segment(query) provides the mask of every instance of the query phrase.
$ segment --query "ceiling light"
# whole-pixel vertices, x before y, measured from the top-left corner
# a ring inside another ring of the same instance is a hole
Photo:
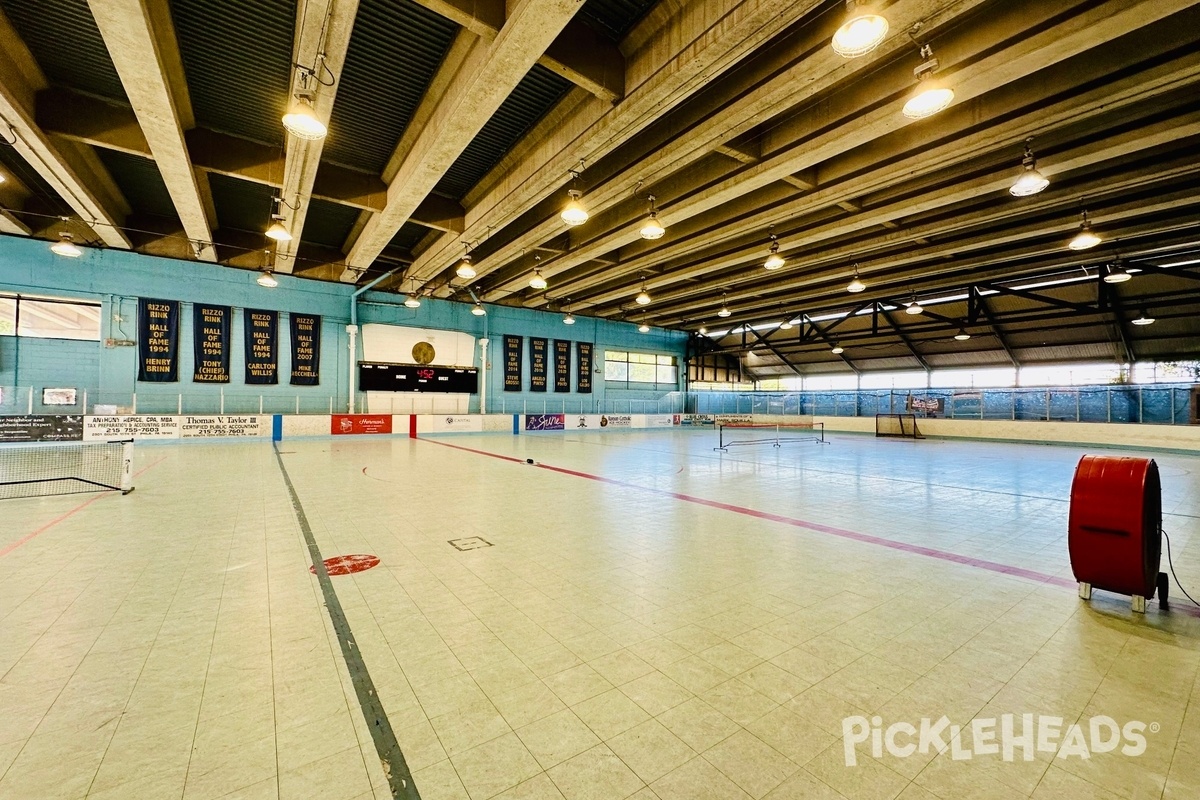
[[[832,40],[832,46],[836,53],[848,59],[864,55],[875,49],[885,38],[889,28],[888,21],[881,15],[869,13],[870,3],[863,0],[847,0],[848,17],[835,33]]]
[[[705,326],[701,326],[698,330],[698,334],[703,335],[701,336],[707,335],[708,332],[706,327]]]
[[[852,281],[847,285],[847,291],[851,293],[858,293],[865,290],[866,286],[861,280],[859,276],[859,266],[856,262],[854,266],[854,273]]]
[[[472,265],[470,255],[466,254],[456,268],[455,273],[460,279],[469,280],[475,278],[477,273]]]
[[[481,302],[477,301],[472,308],[471,313],[476,316],[483,316],[487,313]]]
[[[72,258],[76,258],[82,255],[82,250],[73,243],[71,234],[65,232],[61,232],[59,241],[51,245],[50,250],[58,255]]]
[[[920,315],[924,310],[914,295],[912,302],[908,304],[905,310],[906,314],[913,315]]]
[[[726,301],[726,295],[724,292],[722,295],[722,305],[717,314],[718,317],[726,318],[730,316],[732,312],[728,309]]]
[[[665,229],[657,219],[657,213],[654,206],[655,199],[654,195],[648,195],[649,206],[649,218],[640,230],[640,237],[647,240],[656,240],[662,237],[665,233]]]
[[[948,107],[954,99],[954,92],[940,80],[933,77],[940,63],[933,55],[930,45],[924,45],[921,49],[922,63],[915,68],[914,73],[918,80],[918,85],[910,98],[903,107],[903,114],[912,119],[922,119],[932,115]]]
[[[536,290],[545,290],[548,286],[547,282],[540,272],[540,268],[535,270],[534,274],[529,283],[530,287]]]
[[[955,340],[960,341],[968,341],[971,337],[970,333],[967,332],[965,328],[960,327],[959,331],[954,337]]]
[[[277,279],[273,275],[270,270],[266,270],[257,278],[256,283],[261,286],[267,288],[276,288],[279,284]]]
[[[265,232],[267,237],[278,242],[286,242],[291,241],[293,237],[289,230],[282,224],[282,216],[276,215],[272,215],[273,222]]]
[[[571,189],[569,193],[571,199],[563,209],[560,215],[561,220],[568,225],[573,227],[584,223],[588,220],[589,214],[580,201],[582,194],[579,190]]]
[[[834,343],[833,347],[831,349],[831,353],[840,355],[844,352],[844,348],[838,343]]]
[[[1124,269],[1119,260],[1117,263],[1108,265],[1107,271],[1103,278],[1104,283],[1115,284],[1123,283],[1131,280],[1132,276],[1128,270]]]
[[[317,116],[312,106],[312,95],[297,95],[294,102],[282,119],[283,124],[287,131],[298,138],[306,140],[321,140],[327,135],[327,127]]]
[[[1140,313],[1139,317],[1132,320],[1132,324],[1142,326],[1153,324],[1156,320],[1155,318],[1148,315],[1144,308]]]
[[[645,281],[643,278],[640,293],[636,296],[635,301],[638,305],[649,305],[652,301],[650,295],[646,292]]]
[[[404,300],[404,306],[411,309],[415,309],[421,307],[421,302],[418,296],[414,293],[409,293]]]
[[[0,173],[0,184],[4,184],[7,180],[7,177],[2,173]]]
[[[777,237],[772,233],[770,237],[772,243],[771,244],[768,257],[764,263],[764,268],[770,271],[777,270],[785,265],[785,259],[779,255],[779,247]]]
[[[576,320],[574,316],[568,311],[563,318],[563,323],[567,325],[571,325],[575,324]]]
[[[644,322],[638,327],[639,332],[644,333],[648,333],[650,330],[650,326]]]
[[[1068,247],[1073,250],[1079,251],[1089,249],[1099,244],[1103,240],[1091,230],[1091,224],[1087,217],[1087,213],[1085,210],[1082,214],[1082,220],[1079,231],[1075,237],[1069,242]]]
[[[1023,170],[1017,180],[1009,189],[1010,194],[1015,197],[1025,197],[1034,195],[1042,191],[1049,185],[1049,181],[1036,167],[1036,160],[1029,144],[1031,140],[1027,140],[1022,161]]]
[[[782,330],[789,330],[793,328],[793,325],[790,319],[786,319],[778,326]]]

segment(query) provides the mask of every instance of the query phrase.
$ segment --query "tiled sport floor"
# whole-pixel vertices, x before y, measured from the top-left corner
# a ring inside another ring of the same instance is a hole
[[[1089,607],[1074,596],[1066,550],[1067,494],[1080,449],[834,436],[831,443],[713,452],[712,431],[283,442],[281,456],[323,557],[371,552],[382,564],[363,573],[329,578],[421,798],[616,800],[963,798],[1200,798],[1200,710],[1192,708],[1200,656],[1200,619],[1183,609],[1132,616],[1126,599],[1100,593]],[[4,501],[0,516],[0,798],[384,798],[392,795],[273,449],[262,443],[138,447],[135,493]],[[955,756],[951,750],[901,757],[860,744],[847,767],[842,735],[845,717],[879,718],[882,727],[944,717],[963,728],[1008,714],[1063,718],[1062,728],[1101,716],[1147,724],[1145,753],[1032,754]],[[1200,458],[1157,453],[1176,568],[1186,587],[1200,590]],[[461,552],[447,542],[472,536],[493,545]]]

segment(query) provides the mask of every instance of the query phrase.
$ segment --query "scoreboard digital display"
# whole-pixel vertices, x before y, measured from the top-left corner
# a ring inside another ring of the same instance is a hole
[[[359,362],[359,373],[360,391],[422,392],[455,393],[473,394],[478,392],[478,372],[476,368],[369,362]]]

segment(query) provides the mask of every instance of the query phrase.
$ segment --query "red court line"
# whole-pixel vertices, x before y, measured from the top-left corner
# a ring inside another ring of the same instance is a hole
[[[1023,568],[898,541],[818,523],[666,490],[646,487],[607,477],[556,466],[538,463],[533,465],[545,470],[622,487],[639,490],[682,501],[861,542],[1017,577],[1072,589],[1076,587],[1075,581]],[[421,439],[428,442],[455,449],[487,456],[515,463],[527,463],[521,459],[452,444],[439,440]]]
[[[110,495],[110,491],[101,494],[97,494],[72,509],[18,540],[0,549],[0,557],[3,557],[56,525],[69,518],[93,503]],[[135,473],[134,477],[139,476],[168,457],[164,456]]]

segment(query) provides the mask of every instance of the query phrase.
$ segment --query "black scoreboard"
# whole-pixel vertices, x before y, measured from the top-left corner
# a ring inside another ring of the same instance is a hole
[[[359,362],[359,390],[366,391],[433,392],[446,393],[478,393],[478,370],[474,368],[368,362]]]

